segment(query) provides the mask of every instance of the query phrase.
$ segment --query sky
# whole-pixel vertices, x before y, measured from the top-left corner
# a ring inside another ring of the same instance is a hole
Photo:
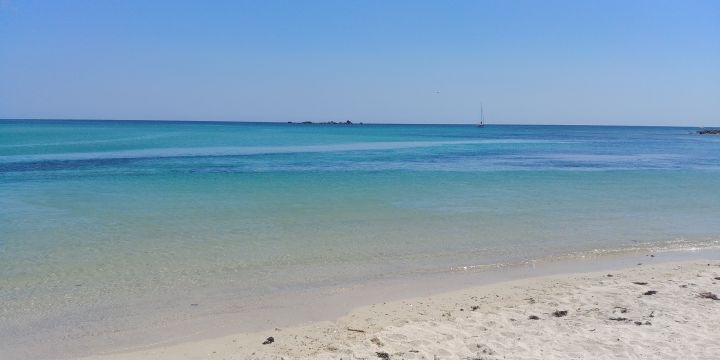
[[[232,1],[130,0],[42,1],[0,0],[0,118],[219,120],[250,121],[345,121],[385,123],[477,123],[482,103],[487,123],[677,125],[720,126],[720,1],[623,1],[498,1],[274,1]]]

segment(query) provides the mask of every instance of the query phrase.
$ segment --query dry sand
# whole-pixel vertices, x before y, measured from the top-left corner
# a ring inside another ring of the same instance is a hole
[[[708,292],[720,295],[720,261],[695,261],[635,267],[617,271],[550,276],[495,284],[429,297],[377,304],[357,309],[333,322],[319,322],[304,326],[241,334],[129,352],[91,356],[85,360],[197,359],[539,359],[720,359],[720,301],[700,296]]]

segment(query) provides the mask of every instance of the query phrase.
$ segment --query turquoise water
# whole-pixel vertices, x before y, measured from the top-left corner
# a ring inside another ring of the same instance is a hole
[[[109,309],[145,299],[172,298],[214,289],[230,290],[236,297],[484,265],[517,263],[528,260],[638,249],[687,248],[717,246],[720,232],[720,137],[694,135],[688,128],[560,126],[491,126],[369,125],[343,126],[290,124],[94,121],[0,121],[0,314],[6,319],[0,333],[22,334],[52,321],[68,322],[91,309]]]

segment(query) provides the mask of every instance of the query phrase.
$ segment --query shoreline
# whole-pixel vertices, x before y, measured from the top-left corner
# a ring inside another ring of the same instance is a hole
[[[204,309],[208,315],[185,319],[181,321],[156,324],[147,328],[115,331],[110,337],[84,338],[81,343],[65,349],[59,346],[66,358],[77,358],[89,355],[93,358],[104,359],[104,355],[117,356],[159,349],[166,349],[200,341],[211,341],[233,334],[259,334],[277,328],[295,328],[336,321],[359,309],[375,304],[402,301],[407,299],[434,296],[481,287],[504,286],[513,282],[534,280],[549,277],[633,268],[640,262],[649,265],[677,262],[697,261],[701,259],[720,260],[720,250],[716,249],[655,252],[653,257],[646,251],[639,251],[633,254],[607,255],[542,263],[534,263],[508,268],[473,270],[448,273],[419,275],[412,278],[379,280],[347,287],[338,287],[293,293],[292,301],[276,295],[240,304],[217,304],[200,302],[195,308]],[[57,351],[53,354],[49,348],[33,358],[57,358]]]
[[[37,321],[29,327],[13,329],[12,317],[8,319],[4,340],[0,346],[8,360],[21,359],[74,359],[95,354],[125,352],[215,338],[237,333],[251,333],[277,328],[285,328],[338,319],[357,308],[372,304],[440,294],[474,287],[543,276],[595,271],[633,266],[638,262],[653,263],[692,260],[700,258],[720,259],[720,247],[709,245],[705,247],[675,247],[668,245],[638,246],[619,251],[595,250],[499,264],[456,266],[443,270],[419,272],[336,284],[324,284],[307,288],[279,289],[275,292],[249,296],[229,288],[210,288],[199,291],[185,292],[185,296],[140,299],[135,302],[109,306],[100,304],[81,313],[71,312],[60,317],[50,316],[42,312],[36,312]]]
[[[686,358],[709,359],[720,350],[720,336],[711,325],[720,319],[719,302],[699,297],[702,292],[720,293],[720,260],[714,256],[711,260],[658,261],[654,264],[632,265],[578,273],[563,273],[500,281],[427,296],[419,296],[361,306],[333,320],[317,321],[289,327],[242,333],[95,355],[81,359],[89,360],[199,359],[250,358],[254,359],[357,358],[449,358],[465,358],[472,356],[494,359],[509,355],[513,358],[579,358],[653,357],[662,354],[664,358]],[[691,334],[699,339],[677,340],[685,334]],[[523,347],[512,341],[515,336],[523,337]],[[549,349],[542,344],[551,340],[555,342]],[[618,345],[607,341],[615,335]],[[573,343],[573,337],[579,340],[588,344]],[[479,338],[473,331],[479,331],[484,335]],[[503,331],[491,331],[497,326]],[[561,352],[568,345],[568,353]],[[474,349],[468,343],[477,343]]]

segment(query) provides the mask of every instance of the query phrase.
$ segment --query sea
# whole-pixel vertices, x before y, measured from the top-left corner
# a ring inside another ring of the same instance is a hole
[[[437,125],[257,123],[186,121],[2,120],[0,124],[0,339],[0,349],[27,347],[44,332],[79,338],[109,319],[147,304],[167,304],[199,294],[220,294],[236,298],[282,294],[388,279],[561,259],[644,251],[648,253],[720,247],[720,136],[698,135],[695,128],[671,127],[498,125]]]

